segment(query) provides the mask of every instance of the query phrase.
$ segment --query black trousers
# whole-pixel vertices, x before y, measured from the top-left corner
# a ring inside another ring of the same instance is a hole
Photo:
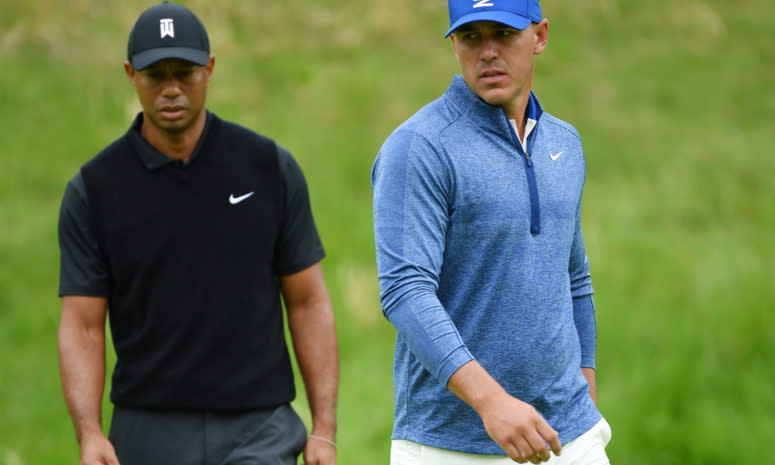
[[[306,427],[291,406],[286,404],[276,408],[235,413],[200,411],[167,411],[134,409],[115,407],[110,429],[109,438],[115,449],[121,465],[294,465],[306,442]]]

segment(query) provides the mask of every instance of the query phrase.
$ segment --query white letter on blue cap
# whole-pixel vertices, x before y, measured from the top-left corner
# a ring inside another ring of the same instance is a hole
[[[488,0],[474,0],[474,3],[473,8],[486,7],[491,6],[489,7],[494,6],[494,4]]]

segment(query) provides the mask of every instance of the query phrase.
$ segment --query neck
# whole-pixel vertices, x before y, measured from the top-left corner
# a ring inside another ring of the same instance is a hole
[[[532,87],[532,72],[524,86],[512,101],[502,106],[508,118],[516,121],[520,140],[524,139],[524,135],[527,119],[525,114],[530,95],[530,91]]]
[[[190,157],[197,145],[205,126],[207,116],[206,112],[203,108],[190,126],[179,131],[168,131],[154,125],[148,117],[144,115],[143,122],[140,130],[141,136],[149,142],[156,149],[167,157],[178,160],[187,161]]]
[[[516,126],[518,131],[518,135],[521,141],[524,137],[527,119],[526,114],[527,103],[529,98],[529,94],[523,97],[522,95],[509,105],[507,106],[502,106],[508,118],[516,121]]]

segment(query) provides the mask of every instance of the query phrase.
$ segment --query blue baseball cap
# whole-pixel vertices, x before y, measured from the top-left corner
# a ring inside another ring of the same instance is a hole
[[[468,23],[478,21],[495,21],[520,30],[527,28],[533,22],[540,22],[543,18],[538,0],[448,0],[448,4],[450,20],[450,27],[444,37],[448,36],[457,28]]]

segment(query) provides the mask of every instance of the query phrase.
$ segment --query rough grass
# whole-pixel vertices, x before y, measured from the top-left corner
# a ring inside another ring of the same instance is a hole
[[[551,25],[550,48],[539,58],[535,88],[547,110],[576,125],[584,139],[588,165],[584,210],[584,230],[596,288],[600,406],[615,431],[609,449],[613,463],[681,464],[768,463],[775,459],[768,442],[775,435],[774,342],[771,319],[775,305],[772,272],[775,261],[775,188],[771,181],[775,160],[770,154],[775,113],[775,36],[775,4],[769,0],[705,1],[545,0],[542,5]],[[423,104],[441,94],[457,68],[449,43],[441,37],[447,23],[445,4],[437,0],[301,1],[274,2],[193,0],[188,3],[207,23],[217,62],[208,105],[214,112],[271,136],[294,152],[307,175],[315,214],[328,254],[323,266],[337,313],[342,363],[339,445],[340,464],[387,463],[392,405],[391,365],[394,331],[379,313],[371,220],[369,169],[380,144],[393,128]],[[78,453],[59,387],[55,341],[59,314],[56,224],[64,184],[87,159],[125,130],[138,106],[121,68],[129,28],[147,2],[35,1],[0,3],[0,308],[0,465],[73,464]],[[308,419],[301,388],[297,408]]]

